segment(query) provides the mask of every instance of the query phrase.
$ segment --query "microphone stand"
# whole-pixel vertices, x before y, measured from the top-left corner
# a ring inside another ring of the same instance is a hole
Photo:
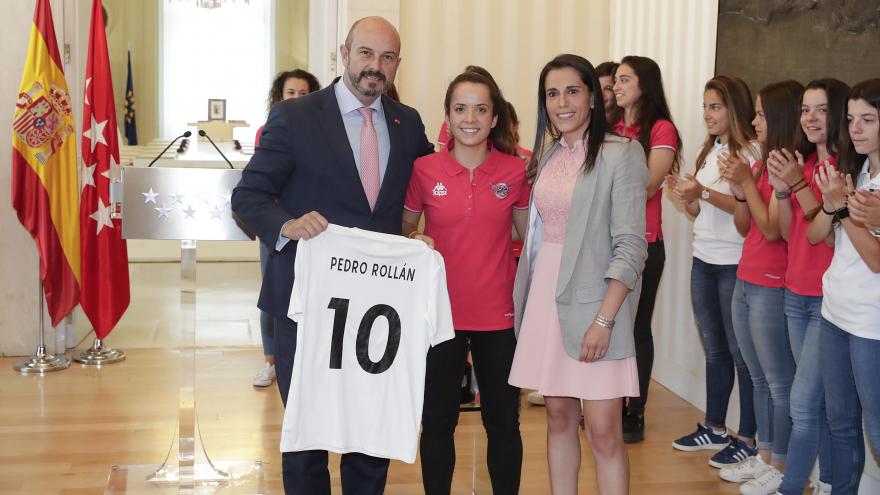
[[[199,136],[207,138],[210,143],[214,148],[221,156],[228,165],[231,170],[235,168],[233,165],[214,142],[206,132],[202,128],[198,132]]]
[[[152,166],[158,159],[162,157],[167,150],[176,142],[181,138],[187,138],[192,135],[191,131],[187,131],[182,134],[178,136],[167,145],[158,156],[157,156],[148,164],[148,168]]]

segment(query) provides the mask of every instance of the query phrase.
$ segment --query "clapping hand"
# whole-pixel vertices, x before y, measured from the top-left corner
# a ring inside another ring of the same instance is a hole
[[[767,165],[771,185],[775,191],[782,192],[788,191],[803,179],[804,159],[800,152],[795,151],[794,155],[786,149],[776,150],[770,151],[767,161]]]
[[[872,190],[858,190],[848,198],[848,206],[850,213],[850,217],[857,222],[861,223],[870,229],[877,230],[880,225],[880,191]]]
[[[722,178],[728,181],[732,184],[736,184],[741,186],[748,181],[754,181],[751,168],[748,162],[739,151],[735,157],[725,154],[719,155],[718,160],[719,172]]]
[[[847,198],[854,190],[851,176],[842,174],[833,164],[827,164],[817,167],[817,171],[815,177],[816,183],[823,197],[823,205],[829,206],[831,210],[836,210],[846,206]]]
[[[702,190],[702,187],[692,174],[686,174],[682,177],[678,177],[675,181],[674,195],[683,203],[689,203],[698,199]]]

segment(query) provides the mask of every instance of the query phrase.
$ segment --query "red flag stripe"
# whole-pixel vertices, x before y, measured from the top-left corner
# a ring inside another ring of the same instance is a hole
[[[37,3],[33,22],[45,41],[50,56],[57,66],[59,70],[63,73],[63,66],[54,33],[55,33],[54,24],[52,17],[49,1],[38,1]]]
[[[101,0],[93,0],[86,70],[86,79],[91,81],[86,86],[86,95],[82,118],[84,135],[81,144],[83,163],[88,166],[94,166],[94,185],[85,186],[81,193],[80,209],[81,247],[81,289],[80,304],[93,326],[98,338],[103,339],[110,333],[121,318],[130,303],[130,292],[126,241],[121,236],[121,221],[111,220],[112,226],[97,223],[95,217],[106,220],[108,214],[110,182],[105,173],[111,170],[111,157],[118,161],[118,145],[115,106],[106,37],[102,20]]]
[[[34,239],[40,256],[40,277],[43,282],[49,313],[52,317],[52,325],[58,325],[73,309],[79,300],[79,290],[74,272],[67,262],[54,224],[49,214],[51,210],[49,196],[40,179],[22,155],[13,147],[12,172],[12,198],[19,220]],[[47,260],[57,260],[48,264]]]

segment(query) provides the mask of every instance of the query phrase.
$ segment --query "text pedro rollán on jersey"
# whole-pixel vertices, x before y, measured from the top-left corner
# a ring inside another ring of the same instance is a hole
[[[330,259],[330,270],[332,270],[348,273],[366,275],[377,277],[387,278],[395,280],[403,280],[411,282],[415,281],[415,268],[407,267],[405,263],[401,266],[373,263],[351,259],[332,257]]]

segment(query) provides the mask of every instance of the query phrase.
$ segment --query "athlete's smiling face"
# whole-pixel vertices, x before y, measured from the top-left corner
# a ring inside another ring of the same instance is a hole
[[[490,89],[484,84],[469,82],[460,82],[455,86],[450,99],[449,112],[447,116],[447,126],[451,130],[456,146],[464,146],[468,147],[485,146],[490,133],[497,123],[497,116],[493,115],[493,107]]]

